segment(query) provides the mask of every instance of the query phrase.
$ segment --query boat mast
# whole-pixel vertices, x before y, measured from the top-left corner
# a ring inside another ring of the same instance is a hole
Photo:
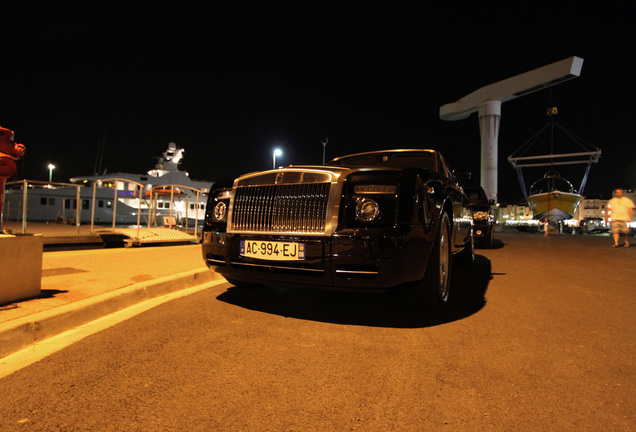
[[[97,175],[101,174],[101,170],[103,158],[103,154],[105,146],[106,138],[106,131],[104,131],[103,137],[100,143],[99,141],[98,144],[95,161],[94,170],[93,175]]]

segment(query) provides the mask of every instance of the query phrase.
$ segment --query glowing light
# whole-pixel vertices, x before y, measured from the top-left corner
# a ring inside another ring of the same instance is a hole
[[[49,174],[49,183],[53,182],[52,181],[52,172],[54,168],[55,170],[55,165],[54,165],[50,163],[48,164]]]
[[[282,155],[282,150],[279,149],[279,148],[275,148],[273,152],[273,169],[276,169],[276,157]]]

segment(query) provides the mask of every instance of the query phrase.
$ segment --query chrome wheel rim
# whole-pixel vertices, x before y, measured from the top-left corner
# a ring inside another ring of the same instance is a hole
[[[449,287],[448,286],[450,266],[449,239],[448,224],[443,222],[441,231],[440,240],[439,274],[440,278],[440,296],[442,301],[446,301],[448,294]]]

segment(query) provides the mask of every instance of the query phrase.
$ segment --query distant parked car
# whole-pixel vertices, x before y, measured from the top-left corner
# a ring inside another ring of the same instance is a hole
[[[468,196],[470,201],[470,208],[473,220],[473,230],[475,245],[479,247],[488,248],[492,248],[494,240],[494,230],[495,216],[492,210],[492,206],[493,202],[488,200],[484,190],[479,186],[474,187],[468,186],[463,188],[465,192]]]
[[[414,306],[426,309],[438,309],[448,303],[453,256],[469,264],[474,260],[474,246],[468,198],[457,183],[468,177],[468,173],[454,173],[439,152],[432,150],[389,150],[355,154],[334,159],[325,166],[294,166],[243,175],[232,181],[218,182],[210,190],[203,233],[202,250],[204,262],[234,285],[254,283],[265,285],[368,292],[405,287]]]
[[[586,218],[580,221],[579,225],[575,231],[579,234],[589,234],[602,233],[609,232],[609,227],[605,223],[603,218],[593,218],[589,217],[591,218]]]

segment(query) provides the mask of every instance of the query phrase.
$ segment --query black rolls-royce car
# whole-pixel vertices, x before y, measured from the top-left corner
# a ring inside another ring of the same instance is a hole
[[[468,198],[458,184],[461,175],[456,175],[439,152],[432,150],[390,150],[363,153],[340,157],[323,166],[289,166],[284,168],[247,174],[230,181],[220,181],[214,184],[209,195],[203,232],[202,250],[205,263],[233,284],[252,283],[275,286],[321,288],[369,292],[406,286],[410,298],[416,306],[427,309],[439,309],[448,302],[453,256],[468,263],[474,260],[474,246]]]

